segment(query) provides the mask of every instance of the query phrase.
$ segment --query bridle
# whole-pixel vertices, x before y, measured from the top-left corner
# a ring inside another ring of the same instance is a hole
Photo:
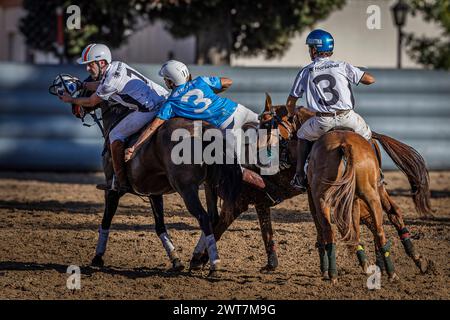
[[[259,116],[260,124],[260,128],[264,128],[270,130],[278,128],[280,126],[284,128],[287,131],[288,135],[287,139],[281,137],[281,140],[290,140],[293,136],[296,131],[297,127],[296,125],[297,121],[297,115],[294,115],[292,119],[284,120],[277,114],[272,105],[269,110],[264,112]],[[263,121],[266,116],[270,116],[270,120]]]

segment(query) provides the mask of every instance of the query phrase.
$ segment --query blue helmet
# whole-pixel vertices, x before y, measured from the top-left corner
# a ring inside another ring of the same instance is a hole
[[[329,32],[320,29],[316,29],[309,33],[306,40],[306,44],[310,46],[314,46],[319,53],[322,52],[332,52],[334,48],[334,40],[332,36]]]

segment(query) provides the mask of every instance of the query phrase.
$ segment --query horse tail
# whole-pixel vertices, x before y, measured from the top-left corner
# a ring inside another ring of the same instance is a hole
[[[356,241],[355,237],[356,233],[354,229],[353,206],[354,197],[356,185],[356,178],[352,148],[351,144],[343,143],[339,146],[338,151],[345,166],[343,175],[335,181],[324,181],[329,186],[324,195],[325,206],[334,207],[333,213],[335,222],[339,231],[342,236],[342,240],[351,242]]]
[[[432,215],[431,211],[429,182],[429,174],[423,157],[413,148],[397,140],[385,135],[374,132],[372,132],[372,137],[380,143],[386,152],[396,165],[407,177],[411,188],[413,201],[417,212],[423,216]]]

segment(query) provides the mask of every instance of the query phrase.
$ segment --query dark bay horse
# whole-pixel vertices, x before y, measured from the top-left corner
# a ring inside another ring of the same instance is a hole
[[[219,194],[226,203],[234,203],[241,189],[242,173],[240,167],[236,164],[179,164],[175,165],[171,159],[172,149],[180,142],[171,140],[173,131],[183,128],[191,135],[187,139],[194,140],[194,127],[192,121],[180,118],[174,118],[161,127],[155,135],[145,144],[134,158],[126,164],[130,182],[134,189],[136,194],[149,197],[155,219],[156,231],[163,244],[175,270],[182,270],[184,267],[175,253],[175,249],[164,224],[163,201],[163,194],[178,192],[183,199],[189,212],[197,219],[204,235],[208,237],[212,232],[210,216],[217,216],[217,203],[209,200]],[[92,261],[93,265],[102,266],[111,222],[116,211],[121,194],[106,187],[105,194],[105,209],[99,234],[99,238],[95,256]],[[113,126],[126,116],[130,111],[122,106],[103,103],[97,106],[101,108],[104,134],[105,140]],[[103,156],[103,163],[107,186],[112,185],[113,173],[112,164],[109,152],[106,147]],[[205,211],[198,197],[198,189],[201,184],[205,185],[208,212]],[[217,270],[219,261],[215,243],[209,243],[215,253],[211,259],[211,275]],[[203,122],[203,131],[213,127]],[[87,112],[92,112],[95,108],[88,109],[84,108]],[[208,143],[202,143],[202,151]]]
[[[300,113],[291,120],[287,118],[287,108],[283,105],[273,106],[269,95],[267,95],[265,107],[262,117],[262,123],[269,123],[276,113],[282,144],[281,155],[285,157],[281,171],[274,176],[265,176],[264,179],[272,182],[276,187],[276,193],[272,195],[282,201],[300,195],[299,191],[291,187],[290,182],[295,172],[296,158],[296,130],[313,114],[302,108]],[[407,177],[413,191],[412,196],[417,212],[424,215],[430,213],[429,177],[423,158],[412,148],[390,137],[373,132],[373,144],[381,167],[381,154],[376,141],[380,143],[398,167]],[[267,255],[267,263],[263,270],[274,270],[278,265],[278,261],[273,234],[270,212],[270,208],[276,205],[264,193],[244,184],[242,193],[237,201],[233,211],[223,210],[214,228],[215,239],[219,240],[222,235],[239,215],[248,210],[249,205],[254,205],[256,210]],[[390,221],[396,229],[406,252],[413,260],[419,269],[424,273],[427,268],[427,260],[418,253],[415,249],[404,221],[402,212],[387,192],[384,185],[380,185],[380,191],[382,195],[382,206]],[[357,253],[361,266],[365,269],[368,265],[366,256],[362,246]],[[193,256],[191,262],[195,267],[199,267],[203,261],[207,261],[207,253],[202,256]],[[370,228],[372,224],[365,212],[364,204],[362,204],[361,217],[362,223]],[[376,262],[383,271],[385,267],[383,258],[377,254]],[[327,268],[328,261],[324,258],[321,262],[321,269]],[[319,255],[323,257],[324,248],[318,246]],[[371,228],[372,233],[377,232]]]
[[[99,235],[94,258],[92,260],[91,265],[99,267],[104,267],[104,261],[103,257],[106,251],[110,228],[121,198],[123,194],[109,188],[113,183],[114,172],[110,153],[108,148],[109,144],[105,142],[102,154],[102,161],[106,184],[97,186],[100,190],[104,190],[104,196],[105,206],[101,224],[99,228]],[[99,127],[106,142],[108,133],[117,123],[132,111],[117,104],[112,104],[107,102],[103,102],[93,108],[88,108],[72,105],[72,110],[75,116],[84,118],[89,113],[93,116]],[[180,271],[184,269],[184,265],[176,254],[175,248],[164,223],[164,208],[162,195],[150,195],[148,198],[151,206],[155,224],[155,230],[163,245],[172,265],[172,270],[176,271]],[[98,107],[101,111],[101,119],[98,119],[95,111]],[[86,90],[81,95],[91,95]]]

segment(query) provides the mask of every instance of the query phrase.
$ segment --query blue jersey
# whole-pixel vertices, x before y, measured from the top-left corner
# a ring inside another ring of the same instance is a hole
[[[208,122],[217,127],[218,127],[233,114],[237,107],[237,103],[223,97],[221,97],[214,93],[213,89],[222,89],[220,78],[216,77],[198,77],[193,80],[188,82],[173,89],[170,95],[161,108],[157,117],[163,120],[168,120],[173,117],[177,116],[195,120],[203,120]]]

